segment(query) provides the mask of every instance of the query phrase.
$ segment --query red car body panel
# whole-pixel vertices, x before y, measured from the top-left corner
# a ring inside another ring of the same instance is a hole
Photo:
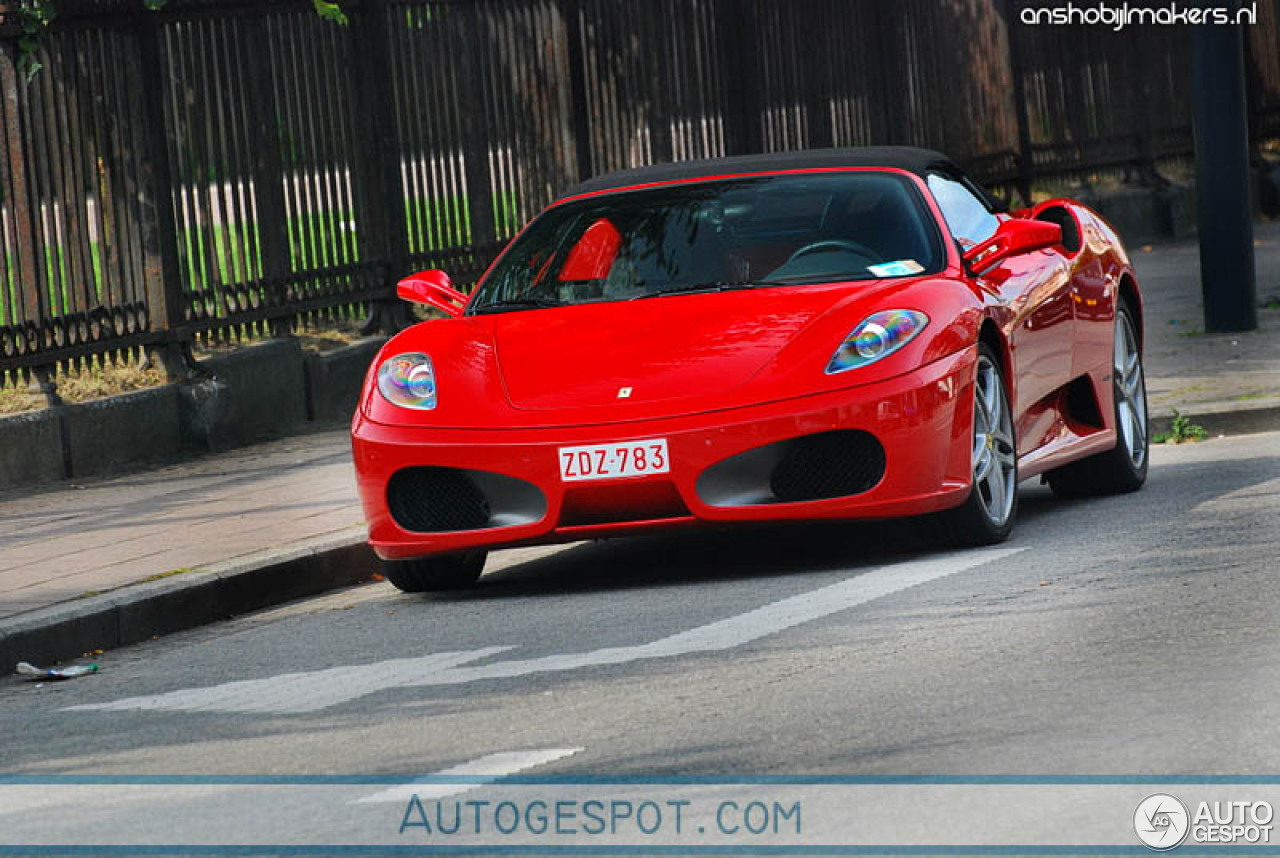
[[[1079,242],[1008,258],[978,277],[965,270],[955,243],[947,241],[945,269],[923,276],[673,296],[651,301],[597,303],[424,322],[387,342],[371,369],[352,428],[355,463],[372,546],[385,559],[402,559],[462,549],[573,540],[695,524],[918,515],[959,505],[970,492],[974,373],[979,335],[989,336],[1002,353],[1015,421],[1021,479],[1115,445],[1110,361],[1115,307],[1121,284],[1138,301],[1136,280],[1115,234],[1099,216],[1071,201],[1055,199],[1013,217],[1069,216],[1078,228]],[[810,434],[843,429],[868,431],[884,446],[884,474],[873,487],[850,497],[750,505],[717,505],[700,495],[698,481],[708,468],[745,451]],[[388,506],[387,486],[394,473],[409,467],[440,467],[502,475],[536,486],[545,501],[538,514],[486,528],[422,534],[399,527]],[[670,473],[563,483],[557,453],[562,446],[660,439],[668,441]],[[858,323],[874,312],[892,308],[922,311],[931,320],[918,337],[877,363],[834,376],[822,372],[836,348]],[[427,353],[434,363],[440,396],[435,410],[417,411],[392,405],[376,391],[376,367],[400,353]],[[917,186],[945,236],[945,222],[921,176],[900,170]],[[602,229],[576,266],[592,268],[596,250],[616,241]]]

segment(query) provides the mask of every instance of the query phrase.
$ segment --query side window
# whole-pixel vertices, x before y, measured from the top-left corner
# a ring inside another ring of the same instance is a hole
[[[953,237],[966,247],[970,247],[988,239],[995,233],[999,225],[999,221],[973,192],[961,182],[936,174],[929,174],[927,183],[939,206]]]

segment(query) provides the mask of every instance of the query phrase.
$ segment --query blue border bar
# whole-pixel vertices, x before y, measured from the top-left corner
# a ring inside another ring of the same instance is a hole
[[[335,785],[399,786],[445,784],[571,786],[616,785],[776,785],[780,786],[917,785],[1098,785],[1113,786],[1136,785],[1280,785],[1280,775],[787,775],[528,775],[369,774],[335,775],[274,775],[94,774],[13,774],[0,774],[0,786],[29,785],[126,785],[135,786],[158,785]]]
[[[672,845],[668,846],[535,846],[506,846],[496,845],[413,846],[334,845],[326,846],[247,845],[203,846],[160,845],[110,846],[0,846],[0,855],[90,855],[131,856],[135,855],[240,856],[265,855],[302,856],[451,855],[590,855],[613,856],[651,855],[743,855],[916,856],[939,855],[973,856],[992,855],[1047,855],[1051,856],[1102,855],[1153,855],[1160,854],[1140,845],[1090,845],[1068,846],[1014,845],[922,846],[907,845],[717,846]],[[1280,855],[1280,845],[1261,846],[1213,844],[1176,848],[1165,854],[1174,855]]]

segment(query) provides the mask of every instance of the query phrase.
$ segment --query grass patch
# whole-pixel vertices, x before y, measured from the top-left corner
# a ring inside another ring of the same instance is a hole
[[[183,567],[159,573],[143,578],[139,583],[145,583],[157,581],[184,574],[191,573],[192,568]]]
[[[1154,443],[1162,444],[1166,443],[1171,444],[1192,443],[1205,440],[1208,436],[1208,432],[1201,426],[1192,422],[1186,417],[1175,410],[1170,432],[1156,433],[1152,439]]]
[[[330,351],[356,343],[366,336],[360,332],[361,322],[346,320],[331,327],[302,329],[295,334],[303,350],[321,353]]]
[[[43,405],[39,397],[28,393],[24,388],[0,388],[0,416],[19,414],[42,409]]]
[[[121,365],[111,362],[88,365],[83,371],[59,372],[56,379],[58,394],[67,402],[83,402],[114,395],[157,387],[166,383],[165,374],[158,368],[146,367],[134,362]]]
[[[56,390],[65,403],[85,402],[119,394],[157,387],[166,383],[165,374],[157,368],[144,367],[138,359],[121,364],[109,361],[94,359],[82,368],[60,369],[55,376]],[[0,386],[0,416],[39,410],[44,407],[43,398],[20,386]]]
[[[326,321],[321,325],[298,326],[293,333],[303,351],[323,353],[355,343],[366,337],[361,331],[362,319],[339,319]],[[200,338],[193,344],[192,353],[197,360],[230,353],[272,339],[266,328],[246,327],[235,336],[224,339]]]

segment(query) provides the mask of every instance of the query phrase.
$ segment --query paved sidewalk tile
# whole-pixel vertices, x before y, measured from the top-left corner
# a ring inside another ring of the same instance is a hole
[[[1144,296],[1146,340],[1145,356],[1150,406],[1156,414],[1208,405],[1280,402],[1280,308],[1258,309],[1259,327],[1256,331],[1234,334],[1205,334],[1200,278],[1199,246],[1195,240],[1145,248],[1129,248]],[[1255,225],[1258,300],[1280,299],[1280,221]]]
[[[298,436],[155,470],[93,482],[56,484],[36,490],[0,494],[0,618],[203,565],[291,544],[356,526],[363,520],[355,489],[346,429]]]

